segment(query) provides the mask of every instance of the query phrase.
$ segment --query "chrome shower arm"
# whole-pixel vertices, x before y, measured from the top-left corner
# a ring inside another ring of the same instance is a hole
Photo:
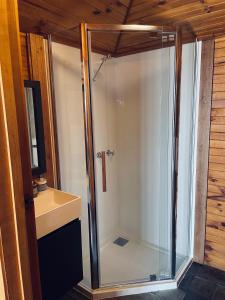
[[[112,58],[111,57],[111,55],[109,54],[105,56],[102,58],[102,61],[98,68],[93,77],[93,81],[96,81],[97,76],[101,69],[103,65],[107,60],[108,59]]]

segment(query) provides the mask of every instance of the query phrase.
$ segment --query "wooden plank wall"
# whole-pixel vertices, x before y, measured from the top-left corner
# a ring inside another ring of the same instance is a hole
[[[24,33],[20,33],[20,41],[21,47],[22,63],[22,74],[23,80],[28,80],[30,79],[29,70],[29,64],[28,59],[29,59],[28,55],[27,46],[26,34]]]
[[[205,246],[205,233],[206,217],[207,195],[208,169],[209,146],[210,128],[211,105],[212,99],[212,82],[213,76],[214,54],[214,40],[208,40],[202,42],[201,64],[200,83],[199,108],[198,123],[197,151],[196,182],[196,190],[195,213],[195,223],[194,246],[194,261],[203,264],[204,260]]]
[[[204,262],[209,265],[225,271],[225,193],[225,36],[224,38],[215,39],[214,63],[213,78],[212,101],[211,117],[210,140],[209,158],[208,179],[208,189],[207,212],[206,227],[205,250],[205,258]]]
[[[30,71],[30,75],[32,80],[40,81],[41,92],[43,121],[45,142],[45,146],[46,168],[47,170],[45,176],[48,181],[48,185],[51,187],[57,187],[57,177],[55,171],[55,148],[54,137],[52,109],[51,96],[49,89],[49,80],[50,80],[47,76],[47,62],[45,58],[44,38],[42,36],[34,34],[29,34],[28,36]]]
[[[22,78],[22,67],[21,54],[19,40],[18,15],[17,4],[17,0],[2,0],[0,3],[0,38],[1,42],[0,53],[0,145],[0,248],[0,257],[4,279],[6,299],[35,299],[32,290],[32,272],[30,267],[29,254],[29,240],[35,239],[27,234],[26,228],[27,214],[30,210],[30,206],[25,204],[25,200],[32,199],[30,192],[32,192],[31,176],[28,141],[28,133],[26,123],[25,99]]]
[[[36,80],[40,81],[42,98],[43,121],[44,125],[45,144],[46,160],[46,165],[47,171],[43,175],[47,178],[49,186],[57,188],[58,186],[57,180],[58,172],[56,160],[56,142],[54,138],[54,128],[52,112],[53,113],[51,94],[49,90],[50,78],[48,78],[47,65],[44,44],[44,39],[41,35],[31,34],[27,35],[21,32],[20,37],[21,44],[22,62],[22,75],[24,80]]]

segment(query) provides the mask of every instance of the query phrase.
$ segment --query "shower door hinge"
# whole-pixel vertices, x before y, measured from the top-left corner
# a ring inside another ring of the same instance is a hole
[[[115,151],[113,150],[108,149],[106,152],[107,156],[113,156],[115,153]]]
[[[98,158],[102,158],[102,152],[97,152],[96,157]]]

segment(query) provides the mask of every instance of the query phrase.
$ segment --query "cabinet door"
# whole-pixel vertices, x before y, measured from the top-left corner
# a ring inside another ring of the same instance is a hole
[[[77,219],[57,230],[38,240],[38,244],[40,267],[42,294],[44,300],[56,300],[62,296],[75,285],[83,279],[82,257],[81,238],[81,229],[80,220]]]

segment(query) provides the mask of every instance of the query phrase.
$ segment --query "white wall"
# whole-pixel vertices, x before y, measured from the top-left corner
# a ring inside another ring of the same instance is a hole
[[[59,150],[61,185],[62,190],[78,195],[82,196],[82,215],[81,219],[82,229],[82,241],[83,255],[84,259],[89,257],[88,211],[86,167],[85,160],[85,149],[82,88],[81,73],[80,50],[57,43],[53,43],[53,60],[54,82],[56,101],[56,108],[57,126],[59,145]],[[111,149],[115,143],[115,137],[116,133],[115,126],[115,107],[111,99],[114,90],[108,83],[114,66],[109,63],[104,68],[104,78],[100,73],[97,82],[93,85],[94,95],[93,115],[101,115],[94,118],[94,131],[99,133],[95,135],[95,159],[97,152],[107,149]],[[97,159],[95,160],[96,170],[96,184],[97,204],[99,236],[100,245],[104,245],[117,230],[119,221],[118,207],[119,199],[117,193],[117,177],[115,172],[116,164],[114,160],[108,161],[107,166],[107,186],[108,194],[102,193],[101,162]],[[99,66],[101,55],[93,55],[93,70],[95,71]],[[90,281],[85,283],[90,285]],[[107,119],[107,127],[105,125]]]
[[[106,157],[107,173],[107,193],[102,193],[102,187],[101,160],[95,159],[96,171],[97,201],[99,232],[100,246],[122,234],[128,237],[147,242],[160,247],[169,249],[170,245],[169,233],[170,229],[170,200],[168,196],[171,177],[171,172],[168,161],[168,156],[171,151],[167,144],[171,142],[169,126],[171,126],[172,101],[170,93],[173,89],[173,78],[174,52],[168,48],[110,60],[103,65],[93,85],[93,113],[95,154],[99,151],[110,149],[115,151],[115,155],[111,158]],[[92,55],[93,71],[97,70],[100,63],[100,56]]]
[[[120,224],[121,230],[131,236],[149,243],[155,245],[168,249],[169,243],[170,205],[169,190],[171,177],[169,170],[171,161],[167,159],[171,151],[171,117],[173,81],[173,68],[174,62],[173,57],[174,51],[169,48],[127,56],[116,60],[117,69],[118,97],[122,99],[123,104],[118,107],[118,130],[119,136],[118,141],[120,150],[118,154],[119,165],[120,167],[119,171],[120,211]]]
[[[104,246],[107,242],[112,240],[119,228],[119,207],[121,198],[119,194],[120,193],[118,185],[118,160],[116,158],[118,152],[117,147],[117,103],[114,101],[115,97],[115,88],[113,79],[116,75],[115,64],[113,60],[108,60],[103,66],[100,73],[96,76],[96,81],[92,83],[93,124],[94,140],[94,145],[96,180],[96,195],[98,219],[99,239],[100,247]],[[97,152],[106,151],[110,149],[115,151],[115,155],[111,158],[106,156],[106,176],[107,192],[102,192],[102,164],[101,159],[97,158]],[[102,55],[92,54],[92,60],[93,72],[92,77],[93,77],[101,62]]]
[[[70,47],[57,43],[53,43],[52,51],[53,57],[54,84],[56,99],[56,108],[57,126],[59,145],[60,175],[61,175],[61,186],[62,190],[82,197],[82,215],[81,219],[82,223],[82,241],[83,255],[84,257],[89,256],[88,213],[86,168],[85,159],[85,145],[84,132],[83,109],[81,71],[80,52],[78,49]]]

